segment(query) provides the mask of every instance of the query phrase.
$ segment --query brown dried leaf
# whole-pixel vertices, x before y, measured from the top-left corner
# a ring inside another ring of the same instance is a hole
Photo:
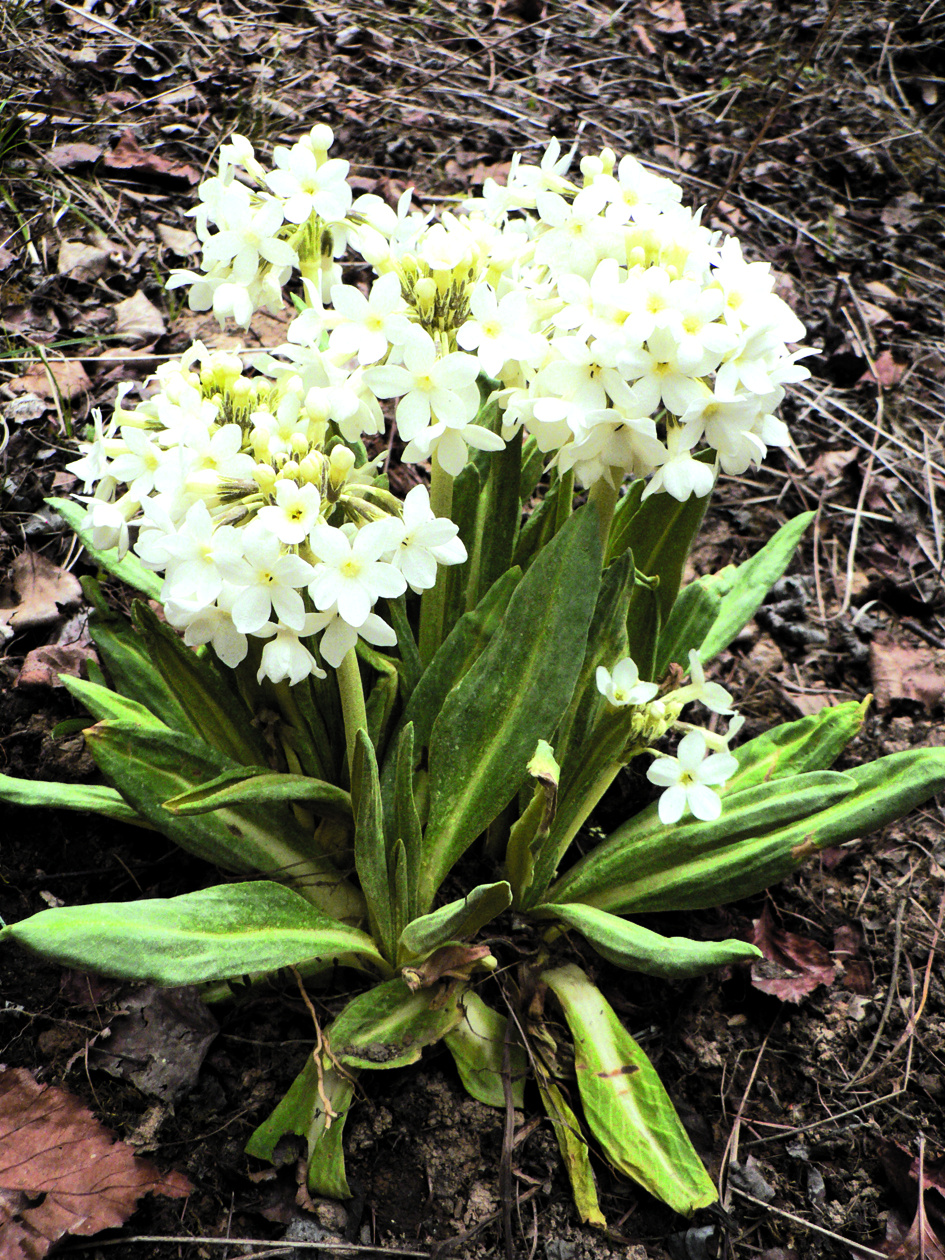
[[[878,355],[874,361],[875,372],[869,368],[860,379],[862,383],[877,383],[886,388],[890,388],[898,383],[906,369],[906,365],[898,363],[887,349]]]
[[[116,335],[124,340],[141,344],[152,342],[164,335],[166,329],[163,315],[159,309],[153,305],[143,292],[139,291],[132,296],[118,303],[114,308]]]
[[[55,1087],[40,1085],[27,1070],[0,1067],[0,1259],[5,1260],[40,1260],[66,1234],[88,1236],[122,1225],[145,1193],[151,1192],[179,1198],[192,1192],[186,1177],[175,1171],[165,1175],[147,1161],[137,1158],[126,1144],[114,1141],[109,1133],[75,1097]]]
[[[75,576],[55,565],[39,553],[27,551],[16,556],[11,566],[12,585],[20,601],[16,607],[0,609],[0,624],[7,624],[16,631],[52,623],[60,617],[62,608],[79,604],[82,599],[81,585]]]
[[[62,688],[61,674],[82,678],[86,672],[84,666],[94,651],[88,647],[79,645],[68,646],[44,645],[28,652],[14,686],[18,688],[43,687]]]
[[[106,170],[136,177],[151,182],[169,183],[178,186],[193,186],[200,182],[200,173],[192,167],[142,150],[132,131],[126,130],[112,151],[104,155],[102,163]]]
[[[767,904],[761,917],[753,923],[752,941],[762,952],[764,957],[751,965],[752,986],[782,1000],[796,1003],[821,984],[830,985],[834,981],[836,969],[828,951],[816,941],[783,930],[776,925]]]
[[[56,168],[62,170],[71,170],[92,165],[100,159],[103,151],[101,147],[82,142],[77,142],[52,147],[46,155],[47,160]]]
[[[648,0],[645,7],[654,18],[656,29],[664,33],[671,34],[682,32],[688,30],[688,25],[683,7],[679,0]]]
[[[23,375],[12,378],[6,385],[12,393],[30,393],[52,400],[58,395],[63,401],[71,401],[89,394],[92,388],[91,382],[82,364],[77,360],[48,360],[48,370],[41,364],[31,368]]]
[[[877,707],[884,710],[893,700],[904,699],[919,701],[929,710],[941,703],[945,692],[945,651],[925,647],[921,648],[899,645],[878,638],[870,644],[870,666]]]
[[[80,241],[66,240],[61,243],[57,263],[57,272],[77,281],[89,283],[99,278],[115,265],[114,250]]]

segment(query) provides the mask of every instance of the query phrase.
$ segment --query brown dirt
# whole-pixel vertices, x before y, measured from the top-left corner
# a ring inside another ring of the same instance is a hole
[[[808,326],[815,376],[785,407],[801,457],[721,484],[692,565],[700,573],[749,556],[781,522],[807,507],[822,509],[791,573],[717,668],[749,720],[748,733],[875,689],[881,699],[848,756],[850,763],[920,743],[943,743],[942,443],[945,391],[941,49],[945,19],[941,4],[659,0],[625,4],[496,0],[495,4],[237,2],[66,4],[7,0],[0,15],[0,300],[3,444],[1,575],[26,544],[63,563],[70,538],[42,515],[76,425],[195,336],[220,345],[228,334],[172,304],[160,278],[184,259],[187,206],[217,144],[236,128],[265,148],[328,120],[363,189],[392,196],[411,183],[431,197],[463,192],[552,134],[631,152],[681,179],[691,200],[709,202],[712,221],[783,271],[782,291]],[[945,1001],[939,957],[945,860],[941,810],[933,804],[879,838],[820,857],[792,881],[749,903],[656,924],[687,935],[747,935],[766,907],[776,923],[846,961],[836,982],[791,1005],[758,991],[741,971],[674,986],[593,966],[624,1021],[653,1058],[713,1174],[730,1161],[725,1211],[688,1227],[597,1163],[610,1237],[578,1227],[548,1129],[529,1095],[514,1156],[516,1254],[557,1260],[852,1257],[851,1241],[876,1249],[913,1219],[906,1168],[922,1137],[930,1167],[944,1155]],[[465,1098],[445,1053],[429,1053],[420,1070],[374,1074],[347,1128],[352,1204],[296,1207],[294,1151],[274,1173],[242,1154],[243,1142],[302,1065],[312,1028],[299,994],[287,986],[216,1010],[221,1025],[191,1093],[172,1107],[100,1071],[90,1051],[120,1000],[114,986],[100,986],[4,950],[0,955],[0,1059],[79,1094],[103,1121],[163,1165],[184,1170],[197,1187],[189,1201],[147,1200],[106,1256],[226,1255],[186,1238],[343,1238],[430,1253],[492,1256],[503,1251],[498,1174],[504,1117]],[[91,819],[3,807],[0,912],[9,922],[52,904],[185,892],[207,873],[159,839]],[[40,779],[91,777],[80,740],[52,734],[76,709],[61,688],[16,686],[26,653],[49,637],[35,630],[12,639],[0,664],[0,771]],[[121,303],[142,293],[164,316],[166,329],[129,333]],[[633,793],[628,779],[605,802],[602,825],[619,821]],[[61,250],[66,241],[98,250],[88,270],[70,271]],[[133,1243],[131,1234],[174,1236],[175,1244]],[[941,1198],[930,1192],[927,1207],[941,1232]],[[335,990],[315,995],[330,1010]]]

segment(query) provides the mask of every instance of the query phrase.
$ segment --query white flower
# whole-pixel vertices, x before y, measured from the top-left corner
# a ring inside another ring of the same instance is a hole
[[[410,337],[413,327],[405,314],[407,307],[402,298],[400,282],[396,273],[391,272],[376,279],[367,298],[355,286],[347,284],[337,285],[331,289],[331,300],[338,317],[330,338],[331,350],[345,356],[356,355],[361,364],[372,364],[383,358],[391,344],[402,344]]]
[[[243,588],[233,601],[232,618],[237,630],[247,634],[259,634],[273,611],[281,622],[294,631],[301,631],[305,621],[304,603],[298,588],[305,586],[314,576],[315,568],[296,554],[285,554],[280,540],[268,532],[263,523],[257,520],[241,531],[243,542],[243,559],[223,566],[226,579]]]
[[[405,592],[407,583],[403,576],[392,564],[380,560],[381,556],[395,547],[400,535],[400,522],[390,519],[372,522],[355,531],[350,526],[340,529],[323,523],[316,526],[310,537],[310,546],[320,562],[315,565],[313,578],[308,588],[316,608],[325,611],[336,605],[340,616],[353,627],[362,627],[378,597],[395,598]]]
[[[371,367],[364,372],[364,382],[378,398],[401,397],[396,409],[397,424],[403,439],[410,441],[432,422],[467,424],[476,415],[479,405],[479,395],[476,380],[479,370],[478,360],[474,356],[457,352],[438,358],[435,343],[427,334],[417,330],[415,336],[403,349],[403,366]]]
[[[683,703],[698,701],[711,711],[721,715],[732,715],[735,711],[732,705],[733,698],[729,692],[718,683],[706,681],[704,670],[697,650],[691,650],[689,654],[690,684],[678,691],[674,698]]]
[[[334,668],[338,668],[350,650],[355,647],[360,637],[375,646],[384,647],[396,646],[397,640],[394,630],[376,614],[370,613],[359,627],[352,626],[338,613],[337,608],[333,608],[313,615],[315,619],[312,623],[315,631],[323,630],[319,645],[320,654],[325,661]]]
[[[269,174],[266,181],[271,191],[285,201],[281,211],[289,223],[302,224],[314,214],[325,220],[342,220],[351,206],[352,194],[347,181],[349,162],[339,159],[320,160],[309,144],[298,143],[289,148],[278,146],[273,153],[273,160],[279,169]]]
[[[284,544],[292,546],[301,543],[307,536],[318,521],[321,509],[321,497],[317,488],[311,484],[298,485],[295,481],[283,478],[276,481],[274,490],[276,503],[260,510],[257,515],[258,521]]]
[[[699,731],[690,731],[680,742],[675,756],[662,757],[652,763],[647,771],[647,778],[656,785],[667,788],[659,798],[658,811],[661,822],[668,825],[677,822],[688,808],[695,817],[703,821],[715,821],[721,814],[721,799],[711,788],[723,784],[737,771],[738,763],[734,756],[726,753],[707,754],[706,737]]]
[[[236,629],[231,618],[232,599],[238,591],[226,582],[215,603],[195,608],[191,605],[170,600],[164,602],[164,610],[169,624],[184,631],[184,641],[187,646],[210,644],[218,658],[229,668],[234,668],[244,660],[248,651],[248,640],[246,635]]]
[[[428,489],[422,485],[417,485],[406,495],[403,506],[403,534],[396,549],[390,555],[390,562],[401,571],[412,590],[419,592],[433,587],[436,581],[437,564],[451,565],[464,563],[467,558],[466,548],[458,536],[458,526],[448,519],[435,517],[430,506]]]
[[[457,342],[462,349],[475,353],[485,371],[495,378],[508,359],[529,360],[542,357],[546,343],[541,336],[529,331],[532,320],[532,314],[527,295],[519,290],[512,290],[499,300],[488,285],[480,285],[473,293],[470,303],[471,318],[457,330]]]
[[[658,683],[640,681],[637,665],[629,656],[617,662],[611,674],[604,666],[599,666],[596,671],[596,682],[599,692],[615,707],[646,704],[655,698],[659,690]]]
[[[236,560],[242,553],[242,534],[232,526],[215,527],[207,506],[201,499],[191,505],[176,534],[165,536],[162,545],[163,552],[168,557],[162,598],[208,605],[216,599],[222,589],[223,579],[221,567]]]
[[[285,681],[294,686],[310,675],[321,678],[326,677],[325,671],[320,668],[312,652],[300,641],[300,637],[308,637],[315,632],[318,614],[307,614],[298,632],[282,624],[274,625],[270,623],[262,627],[256,632],[259,637],[269,637],[270,641],[263,648],[257,679],[260,684],[265,677],[274,683]]]

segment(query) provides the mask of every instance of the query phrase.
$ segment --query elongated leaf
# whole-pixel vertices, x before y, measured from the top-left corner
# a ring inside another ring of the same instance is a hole
[[[179,635],[142,602],[137,601],[133,610],[135,624],[144,642],[149,658],[160,672],[167,686],[188,716],[191,727],[208,743],[240,764],[268,766],[268,750],[253,721],[254,717],[229,681],[206,655],[202,657],[185,646]]]
[[[336,918],[357,920],[364,911],[360,895],[318,850],[312,836],[297,822],[288,805],[270,804],[232,806],[189,818],[178,818],[163,807],[165,801],[192,791],[228,772],[239,771],[240,767],[202,741],[171,731],[140,729],[131,723],[101,722],[86,732],[85,739],[100,769],[139,814],[184,849],[231,871],[278,874],[304,889],[305,897]]]
[[[752,895],[787,877],[806,860],[824,848],[859,839],[904,816],[945,788],[945,747],[906,750],[845,773],[856,785],[844,798],[817,813],[788,826],[782,826],[759,835],[745,837],[714,854],[696,857],[677,867],[642,880],[622,898],[621,910],[629,913],[706,908]]]
[[[476,887],[466,896],[417,919],[407,925],[400,938],[398,955],[402,962],[424,956],[449,941],[469,938],[511,905],[512,893],[509,883],[502,881]]]
[[[668,979],[684,979],[703,974],[712,969],[761,957],[761,951],[749,943],[735,939],[716,942],[701,942],[679,937],[667,938],[640,925],[587,905],[572,904],[568,905],[541,905],[530,912],[535,918],[556,920],[578,931],[602,957],[622,968]]]
[[[723,795],[720,819],[707,823],[690,816],[669,828],[659,821],[656,801],[633,820],[638,824],[632,832],[616,833],[586,855],[551,888],[546,901],[557,905],[579,901],[615,913],[630,913],[639,907],[640,890],[656,882],[661,885],[692,863],[711,863],[716,855],[737,841],[765,834],[780,824],[810,819],[827,804],[852,794],[856,783],[849,774],[821,771],[771,782]],[[721,904],[718,898],[708,904]]]
[[[293,1134],[306,1139],[308,1151],[307,1185],[310,1193],[336,1199],[350,1198],[350,1191],[346,1180],[342,1141],[344,1123],[353,1099],[356,1073],[341,1074],[326,1057],[317,1062],[314,1055],[309,1055],[302,1071],[268,1119],[254,1131],[244,1149],[249,1155],[272,1162],[277,1144],[285,1135]],[[333,1114],[326,1112],[326,1102]]]
[[[594,614],[588,636],[585,657],[571,703],[556,733],[555,748],[558,761],[562,768],[562,791],[566,791],[593,738],[593,730],[607,703],[596,686],[596,670],[600,666],[610,669],[627,654],[627,617],[630,598],[635,582],[635,570],[631,555],[624,554],[604,571]]]
[[[526,504],[534,492],[543,473],[546,457],[539,448],[536,438],[530,435],[524,442],[522,450],[521,463],[521,475],[519,489],[519,498],[522,503]]]
[[[733,750],[740,769],[719,791],[724,800],[738,792],[792,775],[804,774],[829,767],[862,726],[867,704],[851,702],[776,728]],[[585,901],[582,889],[598,884],[598,875],[585,882],[590,865],[600,872],[600,879],[611,878],[620,886],[639,855],[665,848],[666,829],[660,822],[654,804],[635,815],[580,860],[549,893],[547,900],[558,902]],[[672,830],[673,840],[685,841],[688,834],[696,848],[702,841],[684,828],[703,826],[689,819]],[[616,902],[605,907],[615,911],[621,904]],[[706,831],[699,834],[710,838],[713,833]],[[720,829],[719,835],[729,834]]]
[[[655,678],[662,678],[672,663],[683,665],[688,673],[688,655],[691,650],[699,650],[710,630],[719,618],[722,604],[721,598],[711,587],[706,588],[695,582],[690,584],[681,591],[674,605],[668,622],[661,632],[657,648],[654,674]]]
[[[559,479],[552,486],[529,515],[519,533],[513,557],[514,564],[524,571],[528,568],[554,536],[557,520],[557,505],[562,483]]]
[[[461,616],[425,671],[402,715],[399,731],[409,722],[414,723],[414,752],[429,745],[433,724],[450,690],[459,683],[485,649],[502,623],[502,619],[513,593],[521,578],[521,573],[515,568],[502,577],[474,610]]]
[[[88,511],[71,500],[51,496],[45,500],[69,525],[77,535],[88,553],[100,566],[149,598],[159,599],[163,581],[159,575],[146,568],[131,551],[119,560],[117,548],[104,551],[93,546],[90,529],[87,524]]]
[[[443,1039],[455,1062],[463,1085],[471,1097],[488,1106],[504,1109],[503,1057],[508,1021],[484,1002],[473,990],[467,990],[460,1000],[462,1018],[455,1028],[446,1033]],[[521,1108],[524,1104],[524,1084],[528,1069],[528,1061],[524,1049],[514,1041],[510,1046],[510,1086],[513,1105]]]
[[[404,889],[403,922],[401,929],[415,917],[418,893],[419,870],[422,859],[422,830],[413,790],[414,764],[413,723],[407,723],[401,732],[392,762],[393,770],[382,782],[382,796],[385,813],[385,831],[389,845],[402,843],[404,847]]]
[[[145,642],[129,623],[120,619],[104,620],[95,615],[89,622],[90,634],[116,692],[142,705],[174,731],[199,737],[200,733],[190,717],[151,660]]]
[[[754,557],[731,571],[725,570],[712,578],[700,579],[697,584],[721,597],[721,605],[717,616],[700,648],[700,658],[705,664],[727,646],[754,615],[770,589],[784,573],[800,539],[814,517],[815,512],[807,512],[786,523]]]
[[[474,461],[469,461],[458,477],[454,480],[450,516],[458,529],[458,536],[465,546],[468,558],[474,555],[477,516],[481,498],[481,477]],[[470,610],[469,601],[474,597],[471,588],[471,559],[462,564],[450,566],[438,573],[437,582],[445,582],[444,601],[444,634],[447,638],[461,617]]]
[[[392,932],[391,890],[378,771],[373,745],[365,732],[360,729],[357,733],[357,754],[352,778],[358,785],[354,845],[355,866],[365,898],[371,930],[386,956],[392,961],[395,954],[395,943]],[[360,768],[360,776],[354,778]]]
[[[512,799],[525,777],[527,764],[539,739],[550,740],[570,700],[580,670],[600,578],[600,544],[597,513],[592,507],[580,508],[536,559],[516,589],[499,630],[487,648],[444,703],[432,732],[429,756],[431,803],[424,843],[426,862],[421,872],[420,909],[430,905],[438,887],[454,862]]]
[[[637,665],[641,679],[651,681],[656,679],[658,646],[662,627],[658,585],[636,583],[628,610],[626,629],[629,654]]]
[[[559,1086],[545,1072],[539,1072],[536,1077],[542,1103],[553,1127],[560,1151],[571,1186],[576,1208],[583,1223],[606,1229],[606,1219],[601,1212],[587,1144],[583,1137],[577,1116],[567,1103]]]
[[[353,817],[350,793],[336,786],[302,775],[273,772],[260,767],[242,767],[223,773],[199,788],[165,801],[164,808],[174,815],[191,816],[207,813],[222,807],[250,804],[265,804],[287,802],[304,802],[317,815],[351,823]]]
[[[166,729],[165,724],[143,705],[103,685],[68,675],[60,675],[61,681],[70,693],[81,702],[93,717],[99,720],[114,719],[134,722],[142,726],[149,726],[153,728]]]
[[[692,496],[681,503],[664,492],[648,497],[628,522],[625,547],[632,553],[636,569],[645,575],[659,577],[659,586],[656,595],[659,624],[666,625],[678,593],[684,567],[695,536],[701,524],[709,498]],[[636,600],[643,598],[644,587],[640,586],[631,598],[631,616]],[[702,462],[714,462],[714,452],[703,452],[697,457]]]
[[[384,970],[384,963],[369,936],[325,916],[288,888],[266,881],[219,886],[173,898],[46,909],[24,921],[0,929],[0,941],[8,940],[63,965],[87,969],[114,977],[169,986],[190,985],[322,959],[327,967],[339,958],[354,966]]]
[[[74,811],[95,813],[108,818],[150,828],[149,824],[124,799],[115,789],[106,786],[75,784],[27,780],[0,774],[0,800],[19,806],[64,809]]]
[[[560,771],[550,745],[545,740],[539,740],[537,749],[527,768],[529,774],[536,782],[532,798],[524,812],[512,827],[506,849],[506,868],[517,905],[521,906],[527,903],[534,881],[536,860],[540,855],[555,818]]]
[[[611,1164],[685,1217],[717,1200],[716,1191],[697,1155],[654,1068],[599,991],[579,968],[570,965],[542,973],[542,979],[557,996],[574,1039],[577,1082],[586,1118]]]
[[[422,673],[422,665],[416,640],[406,610],[405,597],[388,600],[388,607],[392,627],[396,633],[398,650],[401,658],[398,667],[400,678],[400,694],[403,701],[408,700]]]
[[[352,1067],[377,1069],[402,1067],[419,1060],[423,1048],[437,1042],[461,1020],[461,1013],[455,998],[443,1003],[443,994],[434,986],[411,993],[403,979],[398,978],[377,986],[356,998],[346,1006],[329,1030],[332,1054],[342,1063]]]
[[[502,452],[489,454],[489,472],[477,512],[477,536],[475,544],[479,570],[476,574],[476,603],[512,566],[512,560],[521,514],[520,488],[521,478],[522,434],[520,430],[507,444]]]

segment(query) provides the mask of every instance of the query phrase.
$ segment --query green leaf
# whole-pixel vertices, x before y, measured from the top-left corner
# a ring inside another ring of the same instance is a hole
[[[418,891],[419,870],[422,859],[422,830],[414,795],[413,781],[414,773],[414,726],[408,722],[401,731],[393,757],[389,757],[385,770],[392,767],[382,780],[382,797],[384,806],[385,831],[389,845],[404,844],[404,862],[403,877],[404,885],[403,924],[407,923],[415,916]]]
[[[358,918],[364,909],[360,896],[319,851],[311,836],[296,820],[289,806],[272,803],[223,808],[183,819],[164,809],[164,802],[194,791],[223,774],[243,769],[202,741],[173,731],[142,729],[128,722],[99,722],[85,733],[86,742],[101,771],[138,813],[183,849],[231,871],[280,874],[304,891],[306,898],[338,919]]]
[[[704,588],[697,581],[685,587],[679,595],[674,605],[668,622],[660,633],[654,670],[654,678],[663,678],[671,664],[681,664],[688,672],[690,651],[700,649],[709,631],[719,617],[722,601],[718,594],[710,588]]]
[[[704,578],[693,584],[721,597],[721,605],[717,616],[700,648],[700,658],[704,664],[725,648],[754,615],[770,589],[784,573],[804,532],[815,516],[815,512],[806,512],[786,523],[755,556],[735,569],[724,570],[714,577]]]
[[[459,684],[448,694],[432,731],[429,756],[431,807],[424,842],[426,863],[421,871],[420,908],[428,907],[450,867],[512,799],[526,776],[527,765],[539,739],[550,740],[570,700],[581,666],[600,579],[600,544],[597,513],[592,506],[578,510],[529,568],[513,594],[498,633]]]
[[[601,1212],[587,1144],[582,1134],[577,1116],[567,1103],[560,1088],[546,1073],[539,1071],[536,1075],[541,1100],[552,1125],[571,1186],[576,1208],[583,1223],[606,1229],[606,1219]]]
[[[514,564],[524,571],[529,567],[554,536],[557,522],[557,505],[562,483],[560,479],[555,481],[538,504],[531,512],[520,529],[513,557]]]
[[[185,646],[180,636],[140,600],[133,607],[133,617],[149,657],[188,717],[191,729],[209,744],[240,764],[268,766],[269,752],[254,723],[254,717],[232,685],[232,671],[225,675],[211,662],[214,658],[208,655],[202,656]]]
[[[641,679],[651,681],[656,680],[657,654],[661,630],[660,607],[658,585],[636,582],[627,614],[626,630],[629,654],[637,665]]]
[[[434,1044],[459,1022],[462,1015],[454,998],[443,1003],[443,993],[437,985],[411,992],[403,979],[397,978],[377,986],[353,999],[332,1024],[329,1033],[332,1054],[343,1064],[358,1068],[381,1069],[403,1067],[418,1061],[424,1047]]]
[[[530,434],[523,444],[521,460],[521,473],[519,489],[519,497],[522,504],[526,504],[533,494],[541,478],[544,468],[546,456],[539,448],[536,438]]]
[[[105,621],[96,616],[90,620],[89,631],[115,692],[145,707],[171,730],[199,737],[200,732],[174,693],[151,661],[146,643],[127,621],[116,619]]]
[[[503,1079],[503,1057],[508,1020],[491,1008],[472,990],[466,990],[460,1000],[462,1018],[455,1028],[446,1033],[443,1039],[455,1062],[464,1087],[471,1097],[487,1106],[505,1108],[505,1093]],[[521,1108],[524,1104],[524,1084],[528,1069],[528,1060],[523,1048],[514,1042],[509,1045],[510,1086],[513,1106]]]
[[[465,546],[468,558],[474,555],[477,516],[482,492],[480,474],[474,462],[470,460],[453,483],[450,517],[458,528],[458,536]],[[444,571],[440,570],[436,581],[445,583],[444,600],[444,634],[448,636],[459,620],[469,609],[468,601],[472,596],[471,560],[467,559],[463,564],[450,566]],[[400,640],[399,628],[394,625]]]
[[[861,730],[870,701],[869,697],[862,702],[849,702],[825,708],[818,713],[790,723],[785,723],[732,751],[740,768],[720,791],[725,794],[762,783],[817,770],[827,769]]]
[[[100,566],[149,598],[159,599],[164,580],[157,574],[146,568],[131,551],[119,560],[117,548],[104,551],[93,546],[91,530],[86,523],[88,512],[77,503],[67,499],[51,497],[45,500],[67,523],[76,533],[87,552]]]
[[[400,694],[403,702],[408,700],[422,673],[422,665],[416,640],[406,610],[405,597],[387,600],[391,624],[397,636],[397,643],[400,659],[398,666],[400,677]]]
[[[512,904],[512,892],[508,882],[500,882],[477,886],[469,894],[409,923],[400,936],[398,958],[401,963],[425,956],[447,942],[472,937],[487,923],[494,919]]]
[[[720,819],[707,823],[690,816],[669,827],[659,821],[656,802],[607,839],[580,860],[549,891],[547,902],[560,905],[579,901],[620,915],[658,908],[674,909],[676,904],[650,905],[649,890],[664,887],[691,868],[710,872],[734,842],[763,835],[780,823],[811,819],[826,804],[850,795],[855,785],[851,775],[828,771],[818,771],[723,794]],[[706,894],[712,894],[711,876],[706,883]],[[721,896],[705,904],[721,904]]]
[[[0,800],[18,806],[63,809],[74,811],[95,813],[108,818],[145,827],[151,826],[123,799],[120,793],[109,787],[101,786],[26,780],[0,774]]]
[[[489,454],[489,472],[477,511],[476,536],[473,555],[479,558],[475,577],[476,586],[473,594],[476,603],[513,565],[512,557],[521,515],[520,487],[521,477],[522,434],[520,429],[507,443],[503,451]]]
[[[69,692],[82,703],[92,716],[98,720],[113,719],[124,720],[159,729],[167,729],[165,724],[146,707],[136,701],[126,697],[106,686],[64,674],[59,677]]]
[[[530,912],[537,919],[553,919],[581,933],[596,952],[616,966],[666,979],[686,979],[719,967],[761,958],[761,951],[751,944],[736,939],[701,942],[685,938],[667,938],[644,927],[588,905],[540,905]]]
[[[716,1201],[717,1193],[697,1155],[654,1068],[599,991],[579,968],[570,965],[542,973],[542,978],[559,1000],[575,1043],[575,1070],[585,1115],[609,1162],[673,1209],[686,1217]]]
[[[307,1186],[311,1194],[338,1199],[351,1198],[346,1178],[342,1142],[344,1123],[354,1095],[355,1074],[342,1074],[324,1057],[319,1061],[310,1053],[302,1071],[268,1119],[254,1131],[244,1149],[254,1157],[273,1162],[276,1146],[285,1135],[293,1134],[306,1139],[308,1151]],[[326,1102],[334,1114],[326,1113]]]
[[[273,882],[263,881],[219,886],[173,898],[54,908],[0,930],[0,941],[11,940],[29,950],[66,966],[92,970],[109,976],[166,986],[191,985],[323,959],[327,968],[339,959],[363,969],[386,966],[368,935],[322,915],[296,893]]]
[[[223,807],[251,804],[266,804],[288,802],[303,802],[317,815],[349,823],[353,821],[351,798],[348,792],[332,784],[302,775],[270,771],[260,767],[242,767],[222,773],[199,788],[164,801],[164,808],[175,815],[192,816],[207,813]]]
[[[634,889],[625,908],[634,912],[701,909],[752,895],[790,876],[802,862],[821,850],[861,838],[906,815],[945,787],[945,747],[910,749],[845,772],[855,787],[835,804],[791,824],[737,840],[716,854],[693,858],[684,865],[640,882]]]
[[[539,740],[535,755],[528,764],[528,774],[537,781],[532,797],[527,808],[512,827],[506,849],[506,868],[514,894],[516,904],[520,906],[525,903],[534,881],[536,858],[540,853],[555,819],[560,771],[551,747],[545,740]]]
[[[433,725],[450,690],[458,684],[483,652],[502,623],[503,616],[522,574],[516,569],[512,569],[498,581],[474,610],[460,617],[423,674],[404,711],[398,732],[410,721],[414,726],[414,747],[416,752],[429,744]]]
[[[371,741],[363,730],[357,730],[357,752],[352,778],[358,785],[354,845],[355,868],[365,897],[371,931],[386,956],[392,961],[395,953],[388,858],[383,826],[383,816],[377,762]]]
[[[678,592],[686,560],[705,513],[709,497],[691,496],[682,503],[665,493],[656,493],[647,498],[628,522],[625,546],[632,554],[636,568],[642,575],[659,577],[659,586],[656,595],[658,618],[661,626],[667,623]],[[644,587],[640,586],[631,598],[631,617],[636,600],[643,598]],[[714,462],[714,452],[704,452],[697,457],[703,462]]]

